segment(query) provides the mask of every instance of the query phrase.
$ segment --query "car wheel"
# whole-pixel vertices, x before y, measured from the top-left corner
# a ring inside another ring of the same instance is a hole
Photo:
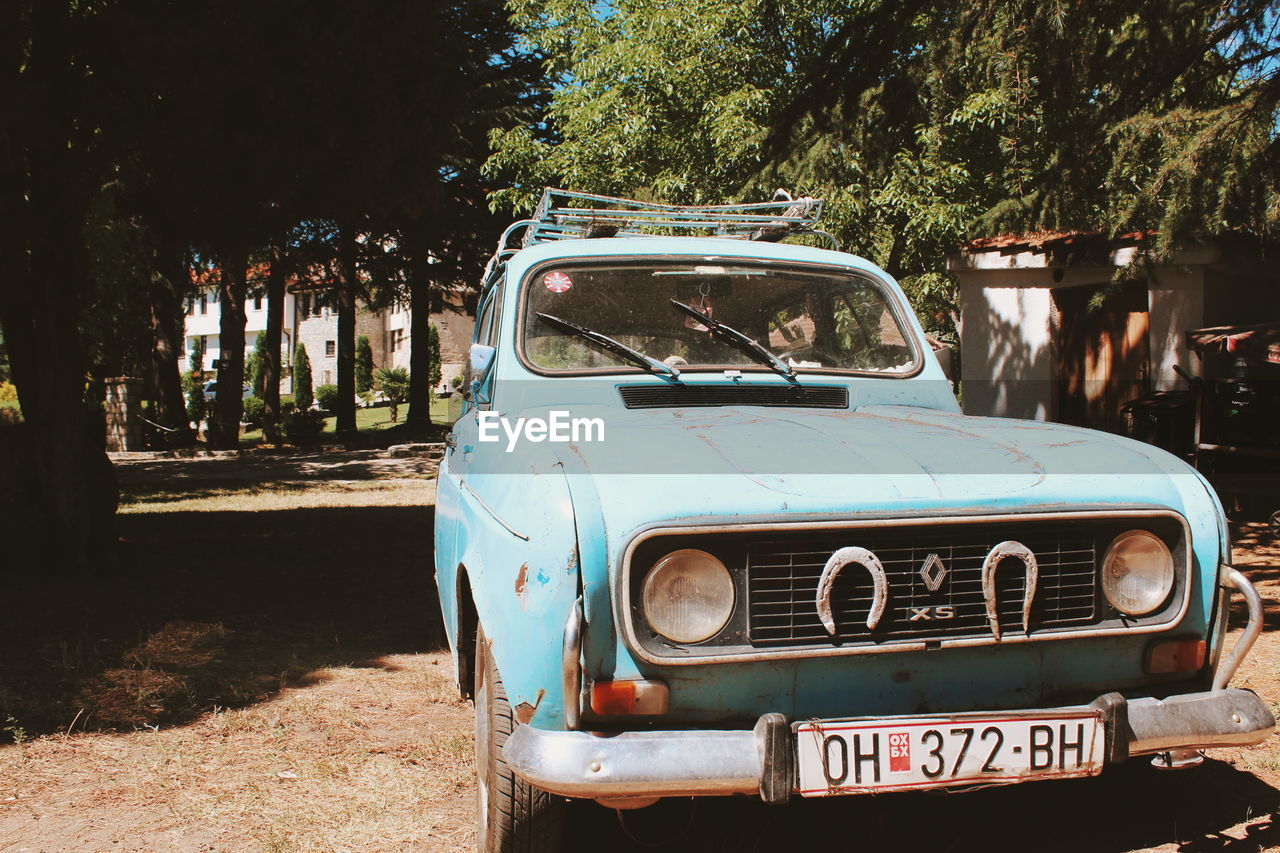
[[[514,728],[515,724],[506,694],[482,632],[476,639],[475,666],[476,763],[479,793],[478,802],[478,850],[482,853],[553,853],[559,849],[563,829],[564,799],[532,786],[514,774],[503,759],[501,749]]]

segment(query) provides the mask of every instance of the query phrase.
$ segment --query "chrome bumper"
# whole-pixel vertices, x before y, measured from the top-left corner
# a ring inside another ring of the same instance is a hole
[[[523,724],[509,738],[504,747],[505,760],[519,776],[539,788],[570,798],[627,798],[774,793],[765,799],[784,800],[790,792],[777,784],[778,777],[790,778],[794,759],[789,738],[772,737],[766,717],[752,730],[645,731],[606,735],[587,732],[539,730]],[[1147,698],[1124,700],[1115,693],[1091,707],[1103,707],[1108,719],[1109,754],[1114,762],[1131,756],[1172,750],[1251,745],[1262,741],[1273,731],[1275,722],[1266,704],[1250,690],[1229,689],[1157,699]],[[1067,713],[1091,706],[1060,708]]]
[[[781,714],[767,714],[750,730],[635,731],[618,734],[540,730],[521,724],[505,743],[503,756],[515,773],[534,786],[562,796],[581,798],[638,799],[651,797],[750,794],[775,803],[788,799],[794,786],[794,745],[788,721]],[[1268,738],[1276,723],[1266,703],[1251,691],[1225,687],[1262,628],[1261,601],[1244,575],[1225,565],[1220,574],[1222,586],[1240,591],[1248,602],[1250,620],[1229,658],[1218,667],[1212,691],[1172,696],[1166,699],[1144,698],[1127,699],[1115,693],[1104,695],[1090,705],[1060,708],[1064,714],[1089,709],[1101,711],[1106,723],[1108,760],[1115,763],[1132,756],[1177,750],[1254,745]]]

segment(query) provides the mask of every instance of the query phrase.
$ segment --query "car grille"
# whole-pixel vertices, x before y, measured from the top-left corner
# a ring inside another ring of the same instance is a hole
[[[983,560],[996,544],[1011,539],[1022,542],[1035,553],[1040,574],[1031,612],[1031,630],[1087,625],[1099,620],[1095,565],[1098,547],[1086,524],[1026,523],[1018,524],[865,529],[840,535],[751,542],[747,549],[748,637],[755,647],[873,643],[894,640],[941,640],[970,636],[992,639],[981,581]],[[837,634],[830,635],[819,620],[816,598],[819,580],[826,561],[838,548],[855,544],[873,551],[884,567],[888,583],[887,606],[874,631],[865,624],[874,597],[870,575],[856,564],[841,570],[830,595]],[[1021,635],[1025,574],[1019,565],[997,571],[997,602],[1002,632]],[[937,554],[947,570],[937,591],[930,591],[921,570],[930,554]],[[954,617],[936,618],[938,606],[953,608]],[[922,618],[915,608],[926,609],[932,618]]]

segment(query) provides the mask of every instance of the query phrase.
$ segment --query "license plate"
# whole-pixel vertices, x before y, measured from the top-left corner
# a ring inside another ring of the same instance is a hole
[[[1081,777],[1099,774],[1105,762],[1105,738],[1101,713],[1090,710],[1075,714],[1058,712],[1052,715],[957,715],[931,718],[811,721],[794,724],[798,762],[798,794],[813,796],[931,788],[975,784],[1006,784],[1036,779]]]

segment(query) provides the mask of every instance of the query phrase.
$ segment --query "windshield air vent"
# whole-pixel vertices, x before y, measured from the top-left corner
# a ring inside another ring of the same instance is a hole
[[[815,386],[719,384],[713,385],[646,385],[621,386],[619,390],[625,407],[632,408],[698,407],[730,405],[800,407],[832,409],[848,409],[848,388],[844,386]]]

